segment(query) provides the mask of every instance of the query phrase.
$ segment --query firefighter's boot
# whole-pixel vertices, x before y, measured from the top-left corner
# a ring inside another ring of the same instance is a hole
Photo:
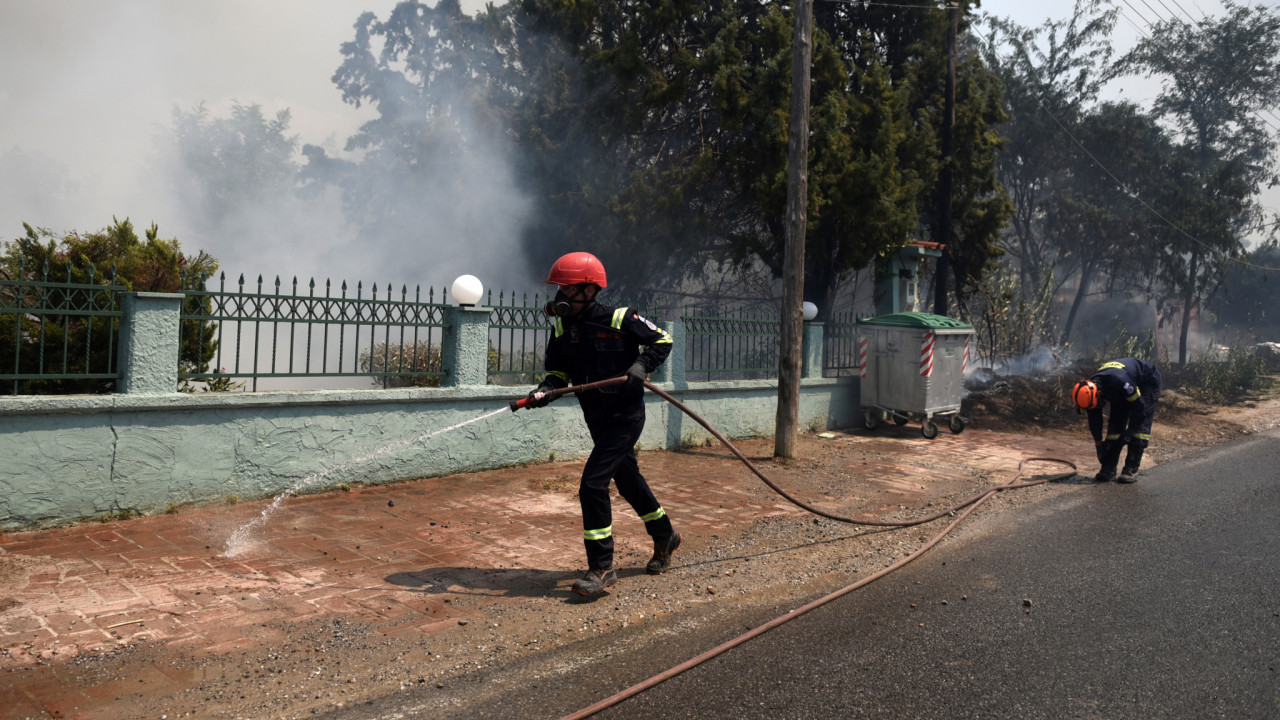
[[[1099,457],[1101,465],[1100,471],[1095,477],[1095,481],[1102,482],[1110,482],[1117,479],[1117,469],[1121,452],[1124,447],[1118,440],[1108,440],[1103,443]]]
[[[664,540],[654,540],[655,547],[653,555],[646,565],[646,573],[653,575],[661,574],[669,568],[672,555],[682,542],[681,533],[673,531],[672,535]]]
[[[1120,475],[1118,481],[1122,483],[1131,483],[1136,482],[1141,462],[1145,449],[1140,443],[1134,442],[1129,445],[1124,465]]]
[[[574,593],[586,596],[596,596],[604,593],[607,588],[615,584],[618,579],[616,571],[611,567],[597,570],[588,570],[583,577],[576,581],[571,588]]]

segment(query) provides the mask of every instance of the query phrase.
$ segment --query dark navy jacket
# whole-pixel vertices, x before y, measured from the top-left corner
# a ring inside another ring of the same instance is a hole
[[[1106,440],[1119,440],[1126,430],[1137,432],[1149,408],[1160,395],[1161,377],[1157,368],[1149,362],[1135,358],[1123,358],[1103,364],[1090,379],[1098,384],[1103,400],[1111,404],[1111,413]],[[1103,417],[1100,403],[1098,408],[1087,412],[1090,431],[1095,441],[1102,441]]]
[[[563,319],[557,317],[546,350],[545,369],[548,373],[541,384],[557,388],[588,383],[623,375],[635,362],[640,361],[648,374],[660,366],[671,352],[673,341],[669,334],[627,307],[616,308],[596,302],[575,318]],[[643,386],[628,387],[616,385],[577,394],[587,424],[615,420],[635,419],[644,415]]]

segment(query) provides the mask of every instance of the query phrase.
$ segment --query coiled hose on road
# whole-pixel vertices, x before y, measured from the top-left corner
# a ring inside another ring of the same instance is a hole
[[[912,553],[882,570],[753,629],[695,657],[588,707],[566,716],[561,720],[580,720],[617,704],[774,628],[885,576],[899,569],[928,551],[972,513],[981,504],[1000,491],[1029,487],[1072,477],[1079,471],[1074,463],[1059,458],[1039,457],[1027,458],[1020,461],[1017,473],[1005,484],[989,488],[949,508],[925,517],[904,521],[886,521],[852,518],[831,514],[793,497],[766,476],[724,436],[696,413],[666,392],[646,380],[644,387],[661,397],[702,426],[726,447],[772,490],[793,504],[813,514],[839,522],[865,526],[906,528],[928,523],[945,516],[955,516],[954,520],[925,544]],[[1023,481],[1026,465],[1034,462],[1053,463],[1069,466],[1071,471]],[[552,391],[545,397],[549,401],[566,394],[586,391],[625,382],[624,376]],[[512,412],[532,404],[529,399],[511,402]]]

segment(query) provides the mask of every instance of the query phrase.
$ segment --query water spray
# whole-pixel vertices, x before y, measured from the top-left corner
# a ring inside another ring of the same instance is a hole
[[[335,473],[345,471],[402,448],[489,418],[507,410],[500,408],[475,418],[440,429],[428,432],[411,439],[399,441],[383,447],[365,456],[359,457],[303,478],[275,497],[259,516],[234,531],[228,539],[224,556],[234,557],[249,547],[248,539],[253,530],[267,521],[279,508],[287,498]]]

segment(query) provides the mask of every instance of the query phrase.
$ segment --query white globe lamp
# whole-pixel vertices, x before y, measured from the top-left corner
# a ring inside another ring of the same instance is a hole
[[[802,305],[803,318],[806,322],[811,321],[817,316],[818,310],[817,306],[811,302],[805,301]]]
[[[482,299],[483,286],[480,280],[474,276],[467,274],[455,279],[451,287],[451,291],[457,303],[463,307],[475,306]]]

